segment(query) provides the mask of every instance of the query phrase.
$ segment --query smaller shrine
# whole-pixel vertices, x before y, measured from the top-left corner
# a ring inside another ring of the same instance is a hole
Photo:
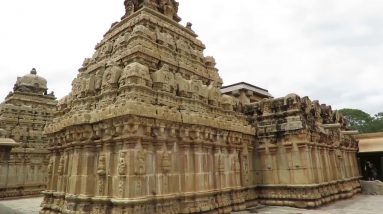
[[[227,95],[237,98],[241,105],[244,105],[261,101],[263,99],[273,98],[273,97],[269,92],[268,90],[259,87],[245,82],[241,82],[230,85],[221,87],[221,93]]]
[[[32,69],[30,73],[22,77],[18,77],[15,85],[13,91],[9,93],[4,102],[0,104],[0,149],[1,155],[0,159],[1,163],[0,188],[0,199],[40,194],[46,187],[47,173],[47,169],[49,157],[49,153],[47,149],[47,141],[43,134],[43,130],[47,122],[51,120],[57,103],[53,92],[47,93],[47,80],[37,75],[36,69]]]

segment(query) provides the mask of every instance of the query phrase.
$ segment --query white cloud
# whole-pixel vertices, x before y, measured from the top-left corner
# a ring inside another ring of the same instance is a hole
[[[323,103],[332,104],[334,108],[348,107],[361,109],[370,113],[376,113],[383,110],[383,86],[380,82],[383,78],[383,63],[380,56],[383,50],[383,31],[381,27],[383,20],[383,2],[376,0],[319,0],[242,0],[238,1],[220,0],[180,0],[180,16],[184,19],[182,23],[190,21],[194,24],[193,28],[207,47],[204,55],[213,55],[217,60],[221,76],[226,84],[242,81],[246,81],[267,89],[277,97],[293,92],[319,100]],[[72,0],[61,2],[42,0],[29,1],[25,0],[0,2],[0,70],[2,77],[0,81],[0,96],[4,97],[12,87],[18,75],[27,74],[32,67],[37,67],[40,74],[48,79],[49,87],[54,90],[59,98],[69,93],[72,79],[76,76],[83,59],[92,55],[94,45],[100,40],[111,24],[122,16],[124,10],[122,0],[95,1],[87,0],[76,1]]]

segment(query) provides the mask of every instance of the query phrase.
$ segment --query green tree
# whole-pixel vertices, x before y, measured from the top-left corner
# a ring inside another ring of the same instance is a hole
[[[362,133],[383,132],[383,112],[381,112],[373,116],[372,116],[365,112],[361,110],[357,109],[342,109],[338,111],[343,114],[348,121],[349,123],[350,128],[353,129],[357,130]]]

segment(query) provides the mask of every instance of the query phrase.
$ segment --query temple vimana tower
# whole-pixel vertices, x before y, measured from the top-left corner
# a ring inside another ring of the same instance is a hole
[[[46,189],[47,175],[47,168],[49,160],[49,154],[47,140],[43,133],[44,128],[47,122],[50,122],[57,104],[55,96],[47,93],[47,81],[42,77],[38,76],[34,68],[29,74],[18,78],[13,91],[6,97],[4,102],[0,104],[0,138],[7,139],[17,142],[11,151],[8,162],[0,158],[0,199],[11,197],[16,197],[39,194]]]
[[[205,45],[198,39],[190,24],[183,26],[179,25],[178,4],[175,0],[125,0],[126,13],[118,23],[114,23],[97,45],[93,56],[85,60],[72,84],[72,91],[58,103],[54,119],[46,126],[45,131],[49,143],[50,157],[48,168],[48,183],[41,214],[71,213],[82,214],[147,214],[228,213],[241,210],[258,203],[304,207],[315,207],[356,194],[360,189],[356,157],[357,142],[353,137],[354,132],[347,130],[345,119],[330,107],[304,97],[293,95],[275,99],[270,97],[257,102],[243,103],[235,96],[221,94],[222,82],[213,57],[204,56]],[[240,95],[244,100],[251,91],[247,90]]]

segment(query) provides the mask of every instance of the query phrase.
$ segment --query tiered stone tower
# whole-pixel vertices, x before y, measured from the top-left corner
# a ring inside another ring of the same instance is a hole
[[[126,13],[120,22],[114,24],[97,46],[92,58],[86,59],[77,77],[73,82],[72,92],[59,102],[57,115],[54,120],[46,129],[52,153],[48,168],[49,180],[41,213],[145,214],[162,213],[166,214],[189,213],[229,213],[234,210],[244,209],[246,204],[255,200],[252,160],[252,141],[255,129],[249,125],[244,116],[236,112],[237,104],[233,98],[220,93],[221,79],[218,74],[213,57],[204,57],[203,52],[205,47],[191,28],[191,23],[184,27],[177,23],[181,19],[177,16],[178,4],[175,0],[125,0]]]
[[[46,147],[48,143],[46,139],[43,135],[43,130],[47,122],[51,120],[57,103],[53,94],[47,94],[47,80],[37,75],[35,68],[29,74],[18,78],[13,90],[6,98],[4,102],[0,104],[0,129],[3,129],[3,137],[12,139],[18,143],[17,147],[12,149],[9,162],[3,162],[0,175],[0,198],[12,197],[39,194],[46,188],[47,174],[47,169],[49,158],[49,152]]]

